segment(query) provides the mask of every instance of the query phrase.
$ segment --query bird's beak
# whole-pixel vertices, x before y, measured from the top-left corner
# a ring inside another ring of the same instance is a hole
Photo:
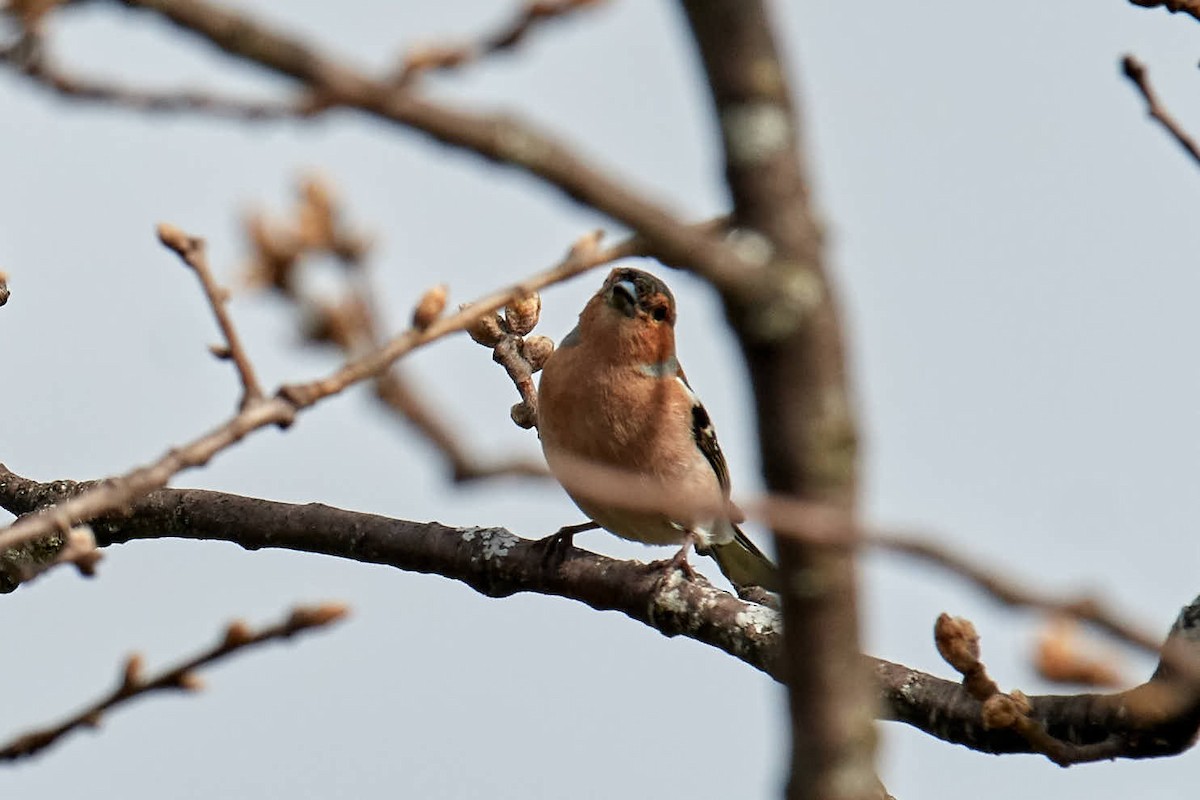
[[[610,304],[631,319],[635,316],[638,305],[636,288],[632,281],[624,280],[614,284],[610,291]]]

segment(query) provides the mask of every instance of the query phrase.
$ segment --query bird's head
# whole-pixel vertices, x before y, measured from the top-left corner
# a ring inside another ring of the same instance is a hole
[[[650,363],[657,362],[674,354],[674,337],[673,328],[676,318],[675,300],[668,286],[653,274],[622,266],[611,271],[604,284],[588,304],[580,318],[580,332],[583,337],[605,342],[624,358]]]

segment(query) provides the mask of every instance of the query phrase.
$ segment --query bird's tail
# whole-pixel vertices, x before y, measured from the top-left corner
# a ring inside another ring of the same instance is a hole
[[[780,591],[780,578],[777,566],[760,551],[748,537],[734,525],[735,537],[726,544],[711,544],[707,551],[713,558],[726,578],[739,590],[751,586],[758,586],[769,591],[776,592]]]

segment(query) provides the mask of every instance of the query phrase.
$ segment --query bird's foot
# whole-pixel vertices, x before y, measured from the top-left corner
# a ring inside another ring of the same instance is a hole
[[[555,568],[561,564],[565,558],[567,553],[572,549],[574,536],[578,533],[595,529],[599,527],[595,522],[589,522],[572,525],[564,526],[554,533],[536,541],[535,546],[543,549],[543,564],[548,567]]]
[[[698,575],[689,560],[689,555],[693,542],[690,537],[676,554],[668,559],[652,562],[649,566],[663,572],[665,576],[669,576],[672,572],[678,571],[682,573],[685,579],[692,581],[696,580]]]

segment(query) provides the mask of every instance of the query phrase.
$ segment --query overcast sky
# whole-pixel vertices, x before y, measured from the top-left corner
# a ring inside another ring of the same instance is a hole
[[[809,148],[848,320],[865,436],[865,505],[873,522],[916,526],[1049,589],[1099,591],[1157,632],[1198,592],[1196,526],[1200,516],[1200,387],[1196,202],[1200,173],[1154,125],[1117,67],[1125,51],[1143,56],[1164,99],[1190,128],[1200,131],[1197,23],[1122,2],[818,2],[774,4],[808,127]],[[776,797],[784,768],[783,692],[767,678],[709,647],[665,638],[622,617],[539,595],[489,600],[451,581],[302,554],[242,551],[229,544],[155,541],[112,548],[92,582],[64,569],[1,599],[5,702],[0,738],[56,717],[109,688],[124,653],[139,648],[155,666],[201,648],[235,615],[265,623],[295,602],[339,598],[354,607],[353,620],[331,632],[245,655],[208,673],[205,694],[147,700],[0,777],[4,791],[20,797],[325,798]],[[458,302],[552,263],[578,235],[602,223],[529,180],[383,124],[340,112],[313,124],[229,122],[143,116],[66,104],[6,73],[0,79],[0,260],[14,294],[0,314],[0,460],[29,477],[87,479],[126,470],[224,419],[238,398],[232,371],[204,351],[217,335],[193,279],[153,239],[153,224],[166,219],[208,238],[215,265],[232,282],[245,250],[237,219],[248,206],[285,207],[298,174],[320,168],[341,188],[353,219],[376,235],[372,265],[391,319],[401,322],[424,287],[445,280]],[[680,16],[671,3],[624,0],[542,32],[518,53],[431,83],[440,98],[527,114],[692,219],[727,208],[707,101]],[[502,483],[454,489],[431,452],[358,392],[325,403],[286,433],[266,430],[176,483],[453,524],[502,525],[538,537],[580,517],[557,486]],[[1058,769],[1039,757],[989,757],[882,724],[882,778],[897,798],[1193,796],[1196,757]],[[944,675],[930,638],[933,620],[943,609],[976,621],[991,672],[1004,687],[1045,693],[1028,662],[1039,619],[999,609],[946,574],[887,556],[871,556],[863,575],[869,652]],[[69,65],[147,83],[264,92],[280,87],[143,16],[92,3],[52,25],[54,48]],[[296,3],[245,3],[371,68],[389,66],[406,45],[486,31],[507,17],[513,2]],[[680,356],[718,426],[737,490],[759,487],[745,377],[711,292],[689,277],[661,270],[678,294]],[[514,390],[482,349],[459,337],[411,359],[422,384],[482,452],[537,454],[536,438],[507,421]],[[316,376],[334,366],[333,356],[301,349],[294,317],[276,301],[244,295],[232,307],[266,383]],[[600,271],[547,292],[541,332],[560,338],[604,275]],[[576,543],[617,556],[650,559],[668,555],[592,532]],[[1129,677],[1143,681],[1151,665],[1126,656]]]

